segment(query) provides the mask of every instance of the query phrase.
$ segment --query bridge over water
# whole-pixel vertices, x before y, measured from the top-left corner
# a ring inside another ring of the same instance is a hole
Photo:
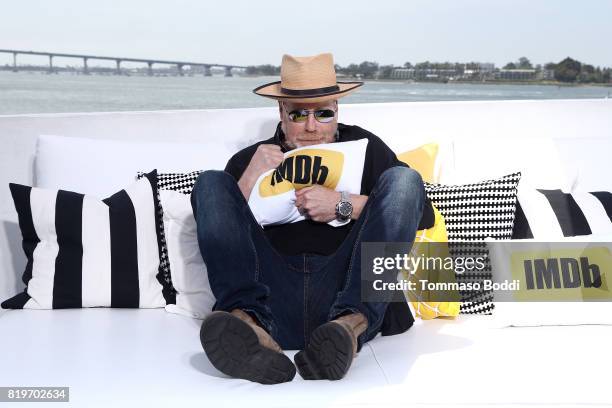
[[[121,62],[128,62],[143,63],[148,65],[148,74],[153,75],[153,64],[176,65],[178,72],[181,77],[184,73],[183,68],[186,66],[203,68],[204,76],[212,76],[211,67],[223,68],[225,71],[225,76],[232,76],[232,69],[244,69],[247,67],[235,65],[184,61],[164,60],[122,57],[100,56],[95,55],[73,54],[19,50],[5,49],[0,49],[0,53],[7,53],[13,55],[13,71],[17,72],[19,68],[17,64],[17,55],[29,55],[46,56],[49,60],[49,66],[48,71],[52,73],[56,71],[53,64],[53,59],[57,57],[64,58],[74,58],[83,60],[83,74],[89,74],[88,60],[106,60],[115,61],[116,65],[116,74],[120,75],[122,73]]]

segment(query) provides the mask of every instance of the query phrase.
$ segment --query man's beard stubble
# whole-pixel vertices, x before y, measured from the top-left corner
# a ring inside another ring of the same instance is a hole
[[[285,132],[285,137],[283,141],[283,144],[286,150],[292,150],[301,147],[317,144],[330,143],[335,141],[336,137],[335,137],[337,130],[337,125],[336,128],[327,135],[321,135],[321,133],[311,133],[301,132],[296,139],[300,142],[299,146],[296,142],[291,141],[287,138]]]

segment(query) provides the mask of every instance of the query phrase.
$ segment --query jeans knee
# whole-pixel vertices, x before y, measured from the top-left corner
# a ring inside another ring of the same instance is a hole
[[[224,171],[216,170],[208,170],[201,172],[194,184],[193,192],[204,192],[209,193],[213,191],[226,186],[230,183],[235,181],[233,177],[228,173]]]
[[[229,189],[232,183],[236,184],[235,178],[225,171],[213,170],[206,170],[201,173],[196,180],[192,192],[192,200],[201,198],[214,197]]]
[[[381,175],[378,182],[381,184],[381,188],[389,194],[404,198],[423,200],[425,194],[423,182],[421,175],[415,170],[410,168],[399,166],[395,166],[384,171]]]
[[[224,171],[214,170],[206,170],[200,174],[196,180],[190,197],[193,210],[195,215],[199,207],[203,205],[205,206],[214,205],[211,201],[219,200],[219,202],[227,204],[232,194],[231,192],[232,188],[237,188],[237,184],[234,178],[228,173]]]

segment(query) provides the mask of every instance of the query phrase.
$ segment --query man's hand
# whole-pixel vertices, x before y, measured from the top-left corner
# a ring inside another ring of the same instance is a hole
[[[335,208],[341,197],[341,193],[337,191],[318,185],[313,185],[296,191],[296,200],[295,204],[301,214],[317,222],[328,222],[336,218]]]
[[[251,192],[258,178],[265,172],[278,167],[282,163],[284,156],[279,146],[271,144],[260,144],[240,179],[238,183],[240,189],[247,202]]]
[[[258,147],[244,173],[248,175],[254,175],[257,179],[260,175],[269,170],[277,167],[282,163],[284,156],[279,146],[272,144],[260,144]]]

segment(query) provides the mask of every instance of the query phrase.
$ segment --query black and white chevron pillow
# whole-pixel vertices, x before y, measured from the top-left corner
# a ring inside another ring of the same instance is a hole
[[[469,271],[457,275],[458,282],[481,282],[485,279],[492,279],[491,265],[486,244],[483,240],[488,237],[499,239],[511,239],[516,209],[517,193],[517,187],[522,174],[518,172],[497,179],[462,185],[442,185],[425,183],[425,190],[432,203],[444,217],[448,234],[450,255],[454,257],[485,257],[485,267],[481,272]],[[461,292],[461,301],[460,314],[491,314],[494,308],[492,291],[479,291]]]
[[[26,290],[2,303],[2,308],[15,309],[51,309],[93,307],[148,308],[164,307],[168,303],[173,303],[172,295],[159,272],[160,254],[160,245],[158,233],[161,220],[155,215],[158,207],[156,170],[127,188],[103,200],[87,195],[61,190],[44,189],[15,184],[9,185],[18,215],[27,263],[23,276]]]
[[[559,189],[523,189],[519,192],[516,217],[512,239],[551,239],[566,237],[606,234],[612,234],[612,193],[607,191],[583,192],[566,193]]]

